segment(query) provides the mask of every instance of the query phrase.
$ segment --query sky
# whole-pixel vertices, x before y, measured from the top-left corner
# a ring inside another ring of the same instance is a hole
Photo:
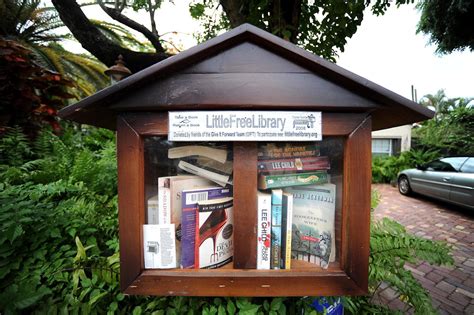
[[[419,13],[413,5],[406,5],[398,8],[393,7],[383,16],[377,17],[369,13],[364,15],[364,20],[354,36],[348,40],[344,51],[337,59],[337,64],[346,69],[387,88],[403,96],[411,99],[411,85],[415,86],[419,100],[423,95],[436,93],[440,89],[444,89],[447,97],[474,97],[474,52],[464,51],[441,56],[435,54],[436,47],[428,44],[428,37],[416,33],[416,26],[419,19]],[[163,7],[158,11],[156,20],[160,34],[169,33],[166,38],[173,38],[174,42],[185,49],[197,45],[191,33],[199,27],[199,23],[190,17],[188,11],[188,0],[175,0],[173,4],[167,1],[163,2]],[[86,8],[86,14],[90,17],[106,20],[107,16],[96,6]],[[142,16],[131,13],[131,17],[140,20],[149,21]]]

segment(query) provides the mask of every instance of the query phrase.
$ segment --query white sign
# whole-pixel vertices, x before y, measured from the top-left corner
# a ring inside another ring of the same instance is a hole
[[[283,111],[187,111],[183,112],[169,112],[169,128],[168,139],[171,141],[318,141],[322,140],[322,131],[321,112]]]

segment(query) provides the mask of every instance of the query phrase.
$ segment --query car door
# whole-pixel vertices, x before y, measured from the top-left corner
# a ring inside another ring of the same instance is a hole
[[[449,162],[448,158],[438,159],[425,165],[425,169],[415,173],[412,177],[412,182],[416,192],[436,198],[445,200],[449,200],[451,185],[451,179],[456,170]]]
[[[459,172],[454,175],[451,182],[451,187],[450,200],[455,203],[465,205],[474,208],[474,158],[470,158],[464,162],[460,168]]]

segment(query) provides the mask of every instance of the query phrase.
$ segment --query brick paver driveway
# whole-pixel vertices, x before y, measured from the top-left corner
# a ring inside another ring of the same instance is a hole
[[[381,201],[375,212],[375,218],[389,217],[404,225],[408,231],[416,235],[429,239],[446,241],[453,246],[453,254],[455,261],[454,267],[438,267],[423,263],[417,266],[408,267],[414,275],[430,293],[434,304],[441,314],[474,314],[474,212],[440,202],[420,196],[406,197],[399,194],[397,188],[387,185],[373,185],[373,189],[378,190],[381,194]],[[387,288],[384,294],[388,299],[389,305],[395,309],[401,309],[402,305],[391,288]]]

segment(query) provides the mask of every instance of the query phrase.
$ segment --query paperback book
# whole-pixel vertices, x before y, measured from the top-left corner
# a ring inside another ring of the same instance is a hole
[[[209,200],[220,199],[228,197],[232,197],[232,191],[230,188],[214,187],[210,187],[206,188],[201,188],[189,190],[183,190],[181,200],[182,198],[181,239],[181,268],[198,268],[195,263],[196,230],[196,226],[197,222],[196,215],[199,211],[198,203]]]
[[[258,189],[265,189],[280,188],[292,186],[308,185],[321,184],[329,182],[329,176],[326,171],[315,171],[311,172],[298,173],[278,174],[259,174],[258,181]]]
[[[301,144],[291,143],[287,144],[273,143],[269,143],[264,145],[259,146],[258,151],[258,160],[271,159],[282,159],[300,157],[310,157],[319,156],[320,154],[319,146],[315,144]]]
[[[313,157],[308,157],[285,159],[275,159],[261,160],[257,162],[259,172],[280,172],[293,171],[291,172],[300,171],[328,170],[330,167],[329,158],[326,156],[321,156],[319,157],[315,156]]]
[[[258,192],[257,199],[258,214],[257,231],[257,269],[270,269],[270,260],[271,238],[271,194],[268,193]]]
[[[284,192],[282,196],[282,224],[281,233],[282,237],[281,260],[281,269],[291,269],[291,250],[292,228],[293,206],[293,195],[289,193]]]
[[[336,185],[327,183],[327,184],[285,188],[285,192],[293,194],[293,212],[292,235],[291,254],[293,259],[301,260],[316,264],[326,269],[330,262],[334,261],[335,257],[335,234],[334,230]]]
[[[158,225],[144,224],[143,229],[144,257],[145,270],[155,268],[164,269],[175,268],[177,267],[175,241],[175,228],[174,224],[162,224]]]
[[[198,211],[196,215],[196,231],[195,254],[195,267],[202,269],[211,269],[218,268],[232,261],[233,255],[233,197],[227,197],[225,198],[208,200],[198,202]]]

